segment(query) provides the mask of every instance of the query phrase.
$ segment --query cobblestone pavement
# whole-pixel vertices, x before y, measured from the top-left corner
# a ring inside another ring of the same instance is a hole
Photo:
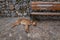
[[[19,19],[17,17],[15,18],[0,18],[0,40],[60,40],[60,21],[55,21],[57,20],[51,21],[52,20],[46,21],[40,21],[38,22],[36,27],[30,26],[30,28],[29,31],[30,29],[29,33],[26,33],[24,29],[24,26],[23,25],[19,25],[14,28],[11,28],[11,23],[15,22],[15,20]]]

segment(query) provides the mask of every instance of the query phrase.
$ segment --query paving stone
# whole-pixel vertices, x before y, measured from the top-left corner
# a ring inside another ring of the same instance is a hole
[[[24,26],[23,25],[19,25],[14,28],[11,28],[11,25],[9,25],[18,19],[17,17],[8,17],[6,18],[1,18],[0,21],[0,40],[60,40],[60,21],[55,20],[49,21],[51,20],[47,21],[49,20],[43,21],[39,20],[41,21],[38,22],[36,27],[32,26],[30,26],[29,33],[26,33],[24,29]]]

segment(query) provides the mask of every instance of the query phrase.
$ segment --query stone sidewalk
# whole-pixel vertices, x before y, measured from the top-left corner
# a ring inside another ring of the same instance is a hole
[[[30,28],[29,31],[30,29],[29,33],[26,33],[24,29],[24,26],[23,25],[19,25],[14,28],[13,27],[12,29],[10,24],[14,22],[15,22],[15,20],[19,19],[17,17],[13,18],[8,18],[10,17],[6,18],[0,18],[0,40],[60,40],[60,21],[55,21],[57,20],[53,21],[49,20],[48,22],[48,20],[44,21],[39,21],[36,27],[30,26]]]

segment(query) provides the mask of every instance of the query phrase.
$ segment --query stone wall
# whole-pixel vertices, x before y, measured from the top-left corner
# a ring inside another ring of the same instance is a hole
[[[26,12],[26,16],[28,12],[29,13],[30,12],[30,8],[29,4],[27,0],[22,0],[22,1],[17,3],[16,0],[3,0],[5,1],[0,1],[0,11],[1,13],[0,14],[3,16],[7,16],[11,17],[12,15],[12,17],[20,15],[18,16],[22,16],[19,14],[23,13],[23,16]]]

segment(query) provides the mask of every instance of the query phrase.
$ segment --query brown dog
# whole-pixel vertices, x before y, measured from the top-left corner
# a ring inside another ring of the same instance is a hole
[[[13,23],[13,27],[17,26],[17,25],[21,24],[25,25],[25,31],[28,32],[29,32],[29,26],[31,25],[36,26],[37,23],[28,19],[24,18],[22,18],[17,20],[15,21],[17,22]]]

